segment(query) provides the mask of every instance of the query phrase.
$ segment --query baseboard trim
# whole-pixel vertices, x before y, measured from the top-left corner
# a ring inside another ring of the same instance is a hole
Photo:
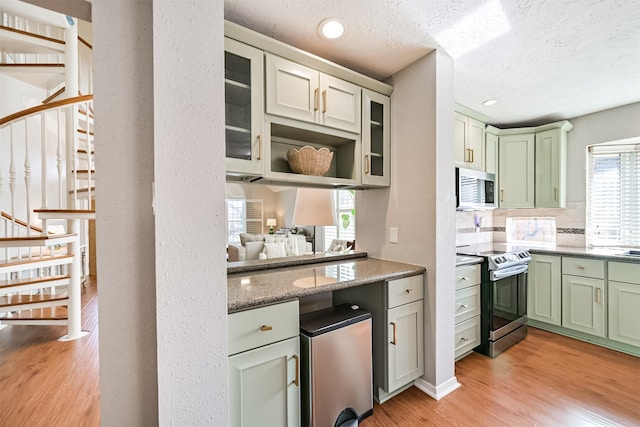
[[[441,399],[455,390],[461,386],[456,377],[455,376],[437,387],[428,382],[424,378],[419,378],[414,381],[414,385],[419,389],[432,398],[436,400],[440,400]]]

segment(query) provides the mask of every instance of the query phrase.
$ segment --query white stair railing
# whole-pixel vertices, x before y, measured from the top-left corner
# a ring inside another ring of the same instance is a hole
[[[54,40],[64,43],[65,31],[65,27],[56,26],[4,11],[2,13],[2,26],[13,29]],[[0,60],[4,63],[19,64],[55,64],[64,62],[64,53],[36,53],[10,52],[5,50],[3,56]]]

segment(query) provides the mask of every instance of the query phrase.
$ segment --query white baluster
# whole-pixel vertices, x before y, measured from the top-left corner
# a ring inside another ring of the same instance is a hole
[[[24,176],[25,186],[26,208],[26,217],[27,228],[26,230],[27,236],[31,236],[31,220],[30,197],[31,175],[31,165],[29,153],[28,125],[28,121],[26,117],[24,121],[25,125],[25,149]],[[31,251],[28,252],[31,254]]]
[[[42,111],[41,116],[41,177],[42,175],[41,183],[42,187],[41,192],[41,209],[47,209],[47,204],[48,200],[47,193],[47,163],[46,140],[46,113]],[[43,234],[45,233],[44,226],[43,228]]]
[[[92,172],[93,166],[93,158],[90,153],[93,152],[93,139],[90,130],[90,126],[87,125],[87,145],[89,154],[87,163],[88,171],[88,195],[87,202],[89,206],[91,205],[92,195],[93,176]],[[89,111],[89,102],[87,102],[85,107],[87,112]]]
[[[57,128],[58,142],[56,156],[56,161],[58,177],[58,207],[61,208],[63,207],[63,182],[62,177],[63,163],[62,142],[61,123],[60,125],[61,117],[61,108],[56,109],[57,115]]]
[[[15,127],[13,123],[11,125],[10,148],[10,155],[9,178],[10,201],[11,207],[11,214],[12,218],[11,229],[11,234],[10,238],[14,236],[15,224],[15,187],[16,173],[14,157],[14,144],[15,134],[14,129]]]

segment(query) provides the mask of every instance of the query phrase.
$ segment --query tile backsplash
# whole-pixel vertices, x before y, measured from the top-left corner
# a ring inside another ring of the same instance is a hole
[[[471,244],[494,242],[507,242],[506,229],[506,218],[521,217],[551,217],[556,219],[556,246],[585,247],[585,202],[579,202],[566,204],[568,208],[510,209],[498,209],[490,211],[456,212],[456,246]],[[479,228],[475,223],[480,221]]]

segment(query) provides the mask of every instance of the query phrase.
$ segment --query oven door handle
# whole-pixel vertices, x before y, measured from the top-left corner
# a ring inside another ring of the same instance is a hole
[[[524,264],[515,266],[502,270],[491,271],[491,280],[494,281],[502,279],[509,277],[526,272],[528,269],[528,264]]]

